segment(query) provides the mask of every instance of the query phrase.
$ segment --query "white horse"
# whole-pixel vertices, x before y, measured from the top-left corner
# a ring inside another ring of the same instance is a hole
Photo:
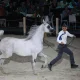
[[[13,53],[14,53],[20,56],[32,56],[32,67],[34,74],[35,72],[35,65],[36,59],[38,55],[41,56],[43,56],[45,58],[45,62],[43,66],[45,67],[47,64],[47,56],[46,55],[42,53],[43,47],[43,42],[44,32],[45,32],[49,33],[52,29],[53,31],[53,29],[49,24],[44,21],[40,26],[36,26],[31,28],[29,34],[29,36],[28,37],[24,39],[20,39],[12,37],[7,37],[2,39],[0,43],[0,51],[2,54],[0,56],[0,60],[3,59],[5,59],[11,57]]]

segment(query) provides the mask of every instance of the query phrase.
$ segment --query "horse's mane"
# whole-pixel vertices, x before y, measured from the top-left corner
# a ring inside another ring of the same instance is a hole
[[[26,39],[27,40],[31,39],[33,35],[34,35],[36,31],[39,26],[37,25],[32,25],[29,32],[28,31],[28,35]]]

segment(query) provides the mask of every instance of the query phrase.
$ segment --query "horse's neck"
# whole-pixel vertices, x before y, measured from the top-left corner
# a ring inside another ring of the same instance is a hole
[[[44,35],[43,26],[42,25],[40,26],[39,27],[36,32],[34,36],[32,38],[33,41],[37,43],[43,43],[43,39]]]

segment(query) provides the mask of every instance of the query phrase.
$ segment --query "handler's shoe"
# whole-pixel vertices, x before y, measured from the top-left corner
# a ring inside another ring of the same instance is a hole
[[[51,72],[52,70],[52,65],[50,64],[48,64],[48,68]]]
[[[78,68],[78,65],[74,64],[71,64],[71,68]]]

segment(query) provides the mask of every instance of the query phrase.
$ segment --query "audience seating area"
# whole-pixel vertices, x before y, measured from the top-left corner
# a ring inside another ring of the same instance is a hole
[[[59,30],[61,29],[61,25],[64,21],[68,26],[69,31],[73,31],[77,32],[77,29],[79,32],[80,28],[80,7],[79,5],[80,1],[79,3],[80,0],[77,1],[77,0],[73,2],[71,2],[67,0],[64,0],[68,2],[65,4],[64,2],[63,2],[65,5],[64,6],[60,3],[62,3],[60,0],[57,0],[57,3],[56,0],[43,0],[45,1],[41,0],[42,1],[31,0],[31,2],[28,1],[30,0],[26,0],[22,1],[21,0],[15,1],[9,0],[9,2],[4,2],[7,0],[4,0],[5,1],[1,3],[0,1],[0,31],[2,28],[5,32],[6,35],[7,33],[10,34],[10,33],[13,34],[23,34],[23,19],[24,15],[26,18],[26,22],[27,28],[26,27],[27,32],[29,31],[30,27],[34,24],[39,24],[37,25],[41,24],[41,19],[45,16],[49,16],[50,20],[50,24],[51,22],[52,24],[55,28],[56,30],[56,18],[60,19],[59,20]],[[71,11],[67,16],[67,18],[63,19],[62,18],[61,13],[62,15],[63,10],[64,12],[66,8],[67,5],[69,11]],[[69,16],[73,14],[75,14],[75,17],[76,21],[74,22],[70,22],[70,18]],[[31,17],[26,15],[28,14],[32,15]],[[2,1],[4,1],[2,0],[0,0]],[[29,2],[29,6],[28,4]],[[76,5],[76,9],[75,7]],[[76,13],[73,13],[74,12]]]

